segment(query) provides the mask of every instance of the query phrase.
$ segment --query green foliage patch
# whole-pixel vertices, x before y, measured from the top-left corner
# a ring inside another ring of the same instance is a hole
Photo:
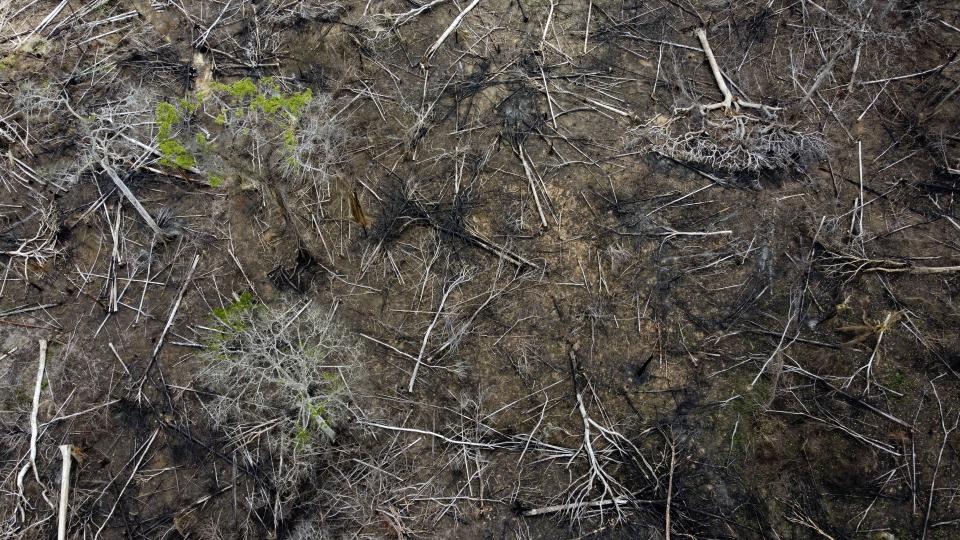
[[[213,309],[213,315],[224,324],[236,331],[243,331],[246,327],[244,320],[245,315],[253,309],[254,305],[252,294],[248,291],[243,293],[233,302],[223,307]]]
[[[191,168],[196,164],[196,160],[182,143],[176,140],[173,135],[173,128],[181,119],[180,112],[172,103],[162,102],[155,107],[155,121],[158,127],[158,149],[161,155],[160,163],[165,166],[187,169]]]
[[[176,139],[175,130],[178,123],[193,115],[207,103],[211,103],[214,124],[230,129],[231,119],[244,119],[249,117],[280,136],[284,152],[289,154],[295,151],[297,143],[296,127],[300,116],[314,97],[310,88],[296,92],[285,92],[274,78],[268,77],[255,81],[247,77],[231,83],[212,83],[207,89],[172,102],[164,101],[157,104],[155,111],[155,120],[158,130],[157,147],[161,156],[160,163],[165,166],[187,169],[197,166],[197,160],[184,143]],[[205,154],[212,146],[205,133],[199,132],[194,138],[197,147]],[[210,186],[217,187],[223,184],[223,177],[210,176]],[[251,126],[247,124],[232,135],[247,135],[251,133]]]
[[[309,88],[299,92],[285,93],[271,76],[255,82],[247,77],[230,84],[220,83],[213,83],[210,87],[211,91],[224,94],[232,104],[238,108],[237,113],[242,116],[248,113],[258,111],[271,115],[285,113],[293,118],[298,117],[304,108],[309,104],[313,97],[312,92]]]

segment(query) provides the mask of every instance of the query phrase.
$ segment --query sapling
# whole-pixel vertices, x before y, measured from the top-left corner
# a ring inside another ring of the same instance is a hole
[[[351,379],[355,377],[359,348],[355,340],[347,336],[336,320],[336,307],[323,309],[308,302],[282,308],[255,305],[248,292],[234,302],[213,312],[220,328],[210,338],[200,356],[205,364],[197,381],[216,396],[204,404],[215,428],[222,432],[231,447],[263,469],[272,471],[271,479],[281,501],[294,498],[299,487],[315,469],[325,448],[337,439],[337,426],[346,419]]]

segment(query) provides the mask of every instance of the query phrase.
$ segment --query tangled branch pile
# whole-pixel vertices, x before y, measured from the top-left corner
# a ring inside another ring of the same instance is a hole
[[[346,418],[351,379],[354,375],[359,352],[357,344],[350,340],[335,321],[335,307],[326,311],[307,303],[287,308],[255,306],[249,294],[244,294],[235,303],[214,311],[222,326],[221,332],[209,342],[201,357],[208,364],[198,377],[199,382],[216,395],[205,404],[215,427],[224,433],[229,443],[251,466],[269,469],[269,475],[279,499],[292,499],[301,484],[317,466],[324,449],[337,438],[335,427]]]
[[[654,152],[678,161],[701,165],[714,170],[732,173],[758,173],[762,171],[803,171],[813,162],[826,156],[827,142],[817,133],[798,132],[776,119],[779,108],[748,101],[735,97],[727,85],[707,38],[705,29],[696,32],[712,72],[715,82],[723,97],[722,101],[706,105],[700,104],[675,108],[671,117],[659,113],[643,125],[627,133],[627,146]]]

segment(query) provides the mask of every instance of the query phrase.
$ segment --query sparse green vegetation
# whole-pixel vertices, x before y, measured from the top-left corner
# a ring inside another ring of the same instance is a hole
[[[182,143],[176,140],[173,131],[176,124],[180,121],[181,115],[177,108],[172,103],[162,102],[157,104],[155,112],[155,119],[158,129],[158,140],[157,147],[161,156],[160,163],[166,166],[184,169],[190,169],[196,164],[196,160]]]
[[[167,102],[162,102],[156,105],[155,119],[158,129],[158,134],[161,140],[170,138],[173,127],[179,120],[179,114],[175,106]]]
[[[243,78],[233,83],[227,84],[216,82],[211,85],[212,90],[226,93],[236,100],[242,100],[252,98],[258,94],[257,85],[249,78]]]
[[[174,139],[167,139],[159,142],[158,147],[161,154],[161,158],[160,163],[167,166],[175,166],[185,170],[192,167],[197,163],[195,159],[183,145]]]
[[[184,169],[205,169],[209,158],[237,162],[236,148],[248,146],[250,158],[264,159],[263,153],[274,163],[276,172],[281,178],[299,183],[309,179],[309,185],[328,189],[328,168],[337,158],[342,139],[338,125],[327,118],[326,98],[318,99],[310,88],[297,91],[285,91],[275,78],[266,77],[258,80],[243,78],[230,83],[213,82],[203,91],[172,102],[163,101],[156,106],[155,117],[158,133],[157,147],[162,165]],[[190,127],[197,128],[204,122],[213,122],[206,127],[221,134],[212,139],[201,129],[189,137]],[[223,183],[219,180],[211,180],[210,184],[215,187]],[[176,131],[182,124],[186,124],[183,134]]]
[[[284,92],[273,78],[268,77],[255,82],[247,77],[232,83],[213,83],[210,88],[212,92],[224,94],[233,109],[233,113],[241,117],[249,113],[262,112],[268,115],[277,115],[284,112],[292,120],[296,119],[313,98],[312,90],[308,88],[298,92]]]
[[[244,320],[249,312],[254,308],[254,302],[252,294],[247,290],[238,296],[236,300],[224,306],[213,310],[213,314],[216,318],[229,327],[237,331],[241,331],[245,328],[244,324]]]

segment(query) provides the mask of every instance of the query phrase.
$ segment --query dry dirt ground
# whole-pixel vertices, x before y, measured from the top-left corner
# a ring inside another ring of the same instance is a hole
[[[598,538],[942,539],[960,537],[960,312],[960,114],[960,6],[954,1],[780,0],[747,1],[471,0],[335,2],[310,0],[0,0],[0,538]]]

